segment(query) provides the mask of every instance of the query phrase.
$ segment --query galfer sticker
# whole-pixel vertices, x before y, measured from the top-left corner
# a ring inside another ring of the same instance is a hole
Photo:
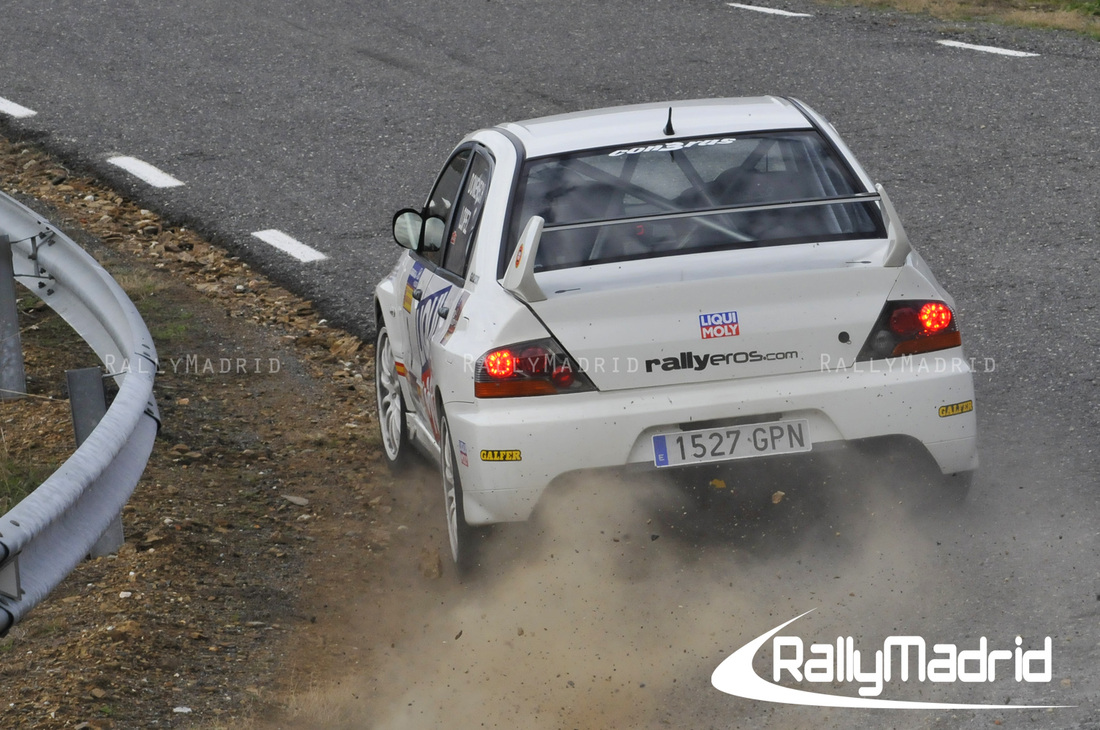
[[[523,243],[520,243],[517,248],[517,250],[514,262],[514,267],[519,268],[521,263],[524,247]]]
[[[611,152],[607,155],[613,157],[653,152],[667,152],[696,147],[731,144],[735,142],[737,138],[711,138],[713,139],[692,140],[684,142],[678,141],[672,141],[659,144],[647,145],[618,149]]]
[[[938,412],[939,418],[948,417],[968,413],[973,411],[973,400],[967,400],[967,401],[939,407]]]
[[[521,450],[480,450],[480,457],[482,461],[499,462],[513,462],[522,460]]]
[[[708,339],[721,337],[736,336],[740,334],[739,328],[738,315],[736,311],[727,311],[699,315],[700,334],[702,339]]]

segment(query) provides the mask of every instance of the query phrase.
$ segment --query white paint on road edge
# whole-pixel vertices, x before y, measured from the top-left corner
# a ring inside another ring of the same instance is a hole
[[[152,186],[162,188],[181,186],[183,182],[162,171],[154,166],[139,159],[127,156],[117,156],[108,159],[107,162],[119,167]]]
[[[945,40],[940,40],[936,43],[946,46],[995,54],[1016,57],[1036,57],[1040,54],[1013,50],[990,46],[976,45],[957,41]]]
[[[760,6],[742,4],[738,3],[727,3],[728,6],[736,8],[777,15],[788,17],[813,17],[812,14],[792,12],[778,9]]]
[[[37,112],[2,97],[0,97],[0,112],[15,118],[21,118],[33,116],[37,114]]]
[[[326,255],[307,245],[302,243],[282,232],[274,229],[253,232],[251,235],[280,250],[294,257],[303,263],[327,259]]]

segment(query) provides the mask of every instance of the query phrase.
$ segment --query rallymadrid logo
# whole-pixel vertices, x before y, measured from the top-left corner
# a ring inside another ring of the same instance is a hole
[[[901,681],[908,681],[910,658],[915,659],[918,681],[949,682],[991,682],[999,676],[998,671],[1018,681],[1050,682],[1052,673],[1051,638],[1046,638],[1043,649],[1023,650],[1021,638],[1017,637],[1015,650],[1003,649],[988,650],[988,641],[982,636],[978,648],[960,650],[953,644],[934,644],[930,653],[923,638],[914,636],[890,636],[883,643],[883,647],[874,653],[873,668],[864,669],[861,652],[855,649],[852,637],[838,637],[835,643],[810,645],[811,658],[806,658],[801,638],[780,636],[773,641],[773,683],[761,678],[753,669],[753,660],[759,650],[780,631],[810,613],[811,609],[753,640],[730,655],[713,672],[711,682],[716,689],[734,696],[768,702],[820,707],[886,709],[1045,709],[1072,707],[1067,705],[1033,705],[965,704],[881,699],[876,697],[891,678],[891,656],[897,654]],[[821,693],[779,685],[785,673],[787,678],[802,682],[860,682],[859,697]]]

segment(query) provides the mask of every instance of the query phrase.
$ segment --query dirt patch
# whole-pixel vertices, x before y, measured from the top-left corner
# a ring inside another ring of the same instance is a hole
[[[0,725],[6,728],[244,727],[283,716],[283,694],[309,684],[311,672],[325,673],[328,655],[343,658],[347,648],[331,646],[325,627],[339,618],[341,585],[366,585],[401,562],[421,581],[418,564],[439,572],[438,554],[423,537],[405,538],[408,506],[400,501],[376,445],[370,346],[326,324],[309,305],[197,237],[68,169],[32,144],[0,139],[0,180],[6,193],[18,196],[82,243],[124,286],[146,319],[157,343],[161,369],[155,388],[163,422],[149,465],[123,515],[126,543],[116,554],[82,563],[56,591],[0,641],[0,682],[4,688]],[[56,466],[73,450],[63,370],[100,364],[50,312],[29,296],[21,300],[30,398],[0,404],[4,448],[11,461]],[[286,669],[286,657],[298,651],[317,655],[301,673]]]

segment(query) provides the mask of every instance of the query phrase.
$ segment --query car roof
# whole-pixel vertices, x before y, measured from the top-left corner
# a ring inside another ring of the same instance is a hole
[[[579,150],[659,140],[666,137],[665,130],[670,107],[675,138],[701,137],[711,135],[785,129],[807,129],[813,126],[797,106],[788,99],[771,96],[738,98],[708,99],[651,103],[598,109],[538,118],[498,125],[518,137],[525,147],[527,158]]]

